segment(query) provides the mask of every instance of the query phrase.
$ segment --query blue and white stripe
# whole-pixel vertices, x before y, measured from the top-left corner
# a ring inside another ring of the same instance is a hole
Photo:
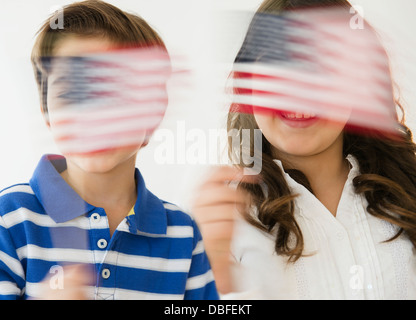
[[[46,180],[55,181],[41,167],[54,165],[57,176],[62,169],[59,164],[44,157],[29,184],[16,185],[0,192],[0,299],[20,299],[35,298],[41,295],[45,277],[53,275],[54,267],[72,264],[82,264],[90,267],[95,276],[87,290],[90,299],[205,299],[209,300],[218,298],[213,276],[198,227],[191,217],[172,204],[160,200],[148,191],[138,170],[136,170],[136,179],[138,183],[138,201],[134,208],[134,214],[126,217],[110,237],[107,217],[103,209],[94,207],[85,203],[84,211],[76,217],[69,217],[66,208],[72,201],[79,209],[81,200],[72,194],[68,194],[56,184],[49,186],[50,195],[44,191]],[[51,205],[49,201],[62,202],[61,207],[55,203]],[[47,211],[60,208],[61,213]],[[45,196],[54,198],[45,200]]]

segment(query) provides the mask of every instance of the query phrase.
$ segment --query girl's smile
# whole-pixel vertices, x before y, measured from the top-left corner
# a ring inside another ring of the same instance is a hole
[[[319,121],[320,119],[314,114],[303,113],[293,112],[281,111],[277,113],[277,114],[284,124],[290,127],[295,128],[307,128],[313,125]]]

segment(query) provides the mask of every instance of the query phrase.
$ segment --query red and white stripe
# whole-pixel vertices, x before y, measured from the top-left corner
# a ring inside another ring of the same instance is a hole
[[[147,142],[151,135],[161,122],[167,108],[168,100],[166,85],[171,74],[171,69],[169,57],[163,49],[124,49],[84,56],[76,66],[73,60],[70,64],[64,59],[54,59],[51,75],[58,79],[61,75],[64,80],[55,82],[59,89],[54,91],[66,93],[76,87],[80,92],[80,99],[59,99],[59,95],[49,100],[49,115],[52,133],[61,152],[66,155],[86,155],[99,152],[141,145]],[[81,88],[70,81],[82,81]],[[72,80],[70,75],[80,69]],[[49,86],[54,85],[53,80]]]
[[[386,54],[379,40],[370,26],[366,24],[364,29],[351,29],[344,11],[318,9],[320,10],[305,10],[287,14],[288,20],[287,25],[281,30],[288,41],[283,45],[289,61],[258,61],[234,63],[232,84],[234,109],[242,112],[269,111],[280,111],[298,113],[313,114],[318,117],[336,121],[344,121],[346,117],[350,126],[393,132],[397,132],[397,123],[390,70]],[[256,30],[252,30],[254,36],[243,45],[250,51],[250,46],[256,46],[256,50],[263,44],[255,40]],[[267,27],[276,34],[276,27],[271,24],[261,23],[262,35],[268,32]],[[269,43],[264,43],[265,50],[273,50]]]

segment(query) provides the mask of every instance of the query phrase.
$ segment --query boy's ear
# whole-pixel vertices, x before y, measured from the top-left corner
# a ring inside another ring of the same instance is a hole
[[[49,129],[50,129],[50,125],[49,116],[47,111],[45,111],[44,107],[41,105],[40,107],[42,115],[44,119],[45,123],[48,128]]]
[[[47,77],[39,71],[39,79],[40,83],[39,87],[41,104],[40,106],[41,112],[43,116],[47,126],[50,128],[50,124],[48,110],[47,102],[48,88],[48,84]]]

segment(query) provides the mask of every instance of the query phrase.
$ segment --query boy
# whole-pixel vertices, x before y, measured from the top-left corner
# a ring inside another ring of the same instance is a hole
[[[88,0],[66,6],[63,10],[63,28],[54,28],[49,19],[41,29],[32,53],[32,59],[40,92],[42,108],[47,123],[64,156],[48,155],[42,157],[29,184],[15,185],[0,192],[0,299],[217,299],[218,295],[199,231],[193,219],[173,205],[160,200],[147,189],[140,173],[135,167],[138,150],[146,144],[148,137],[162,118],[167,102],[163,92],[165,72],[155,71],[157,95],[140,101],[149,83],[136,84],[136,74],[123,67],[123,63],[139,69],[153,65],[152,56],[165,68],[166,48],[157,33],[142,19],[101,1]],[[144,127],[139,130],[126,130],[133,120],[142,119],[144,107],[153,112],[153,118],[146,118]],[[134,91],[123,81],[130,72]],[[97,133],[104,128],[108,128],[109,132]],[[139,50],[131,52],[119,48]]]

